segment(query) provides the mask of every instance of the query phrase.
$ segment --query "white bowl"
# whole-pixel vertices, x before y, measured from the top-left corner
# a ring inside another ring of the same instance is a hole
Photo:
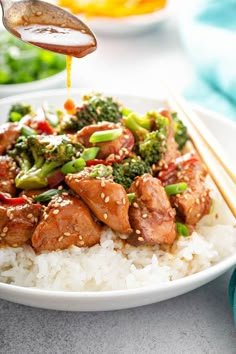
[[[0,282],[0,298],[17,303],[41,308],[58,310],[73,311],[98,311],[124,309],[153,303],[172,298],[188,292],[197,288],[211,281],[227,271],[236,264],[236,253],[226,257],[213,266],[192,275],[166,283],[156,284],[142,288],[124,290],[104,291],[99,292],[93,291],[77,292],[45,290],[5,284]],[[215,114],[195,106],[196,111],[224,147],[230,157],[234,159],[236,128],[236,124]],[[52,91],[47,91],[7,98],[0,100],[0,109],[1,113],[0,122],[7,116],[9,109],[13,103],[24,101],[37,107],[41,105],[45,100],[49,103],[53,104],[57,107],[62,107],[67,94],[66,90],[56,90]],[[162,97],[150,98],[138,96],[132,96],[110,92],[105,93],[116,97],[127,106],[141,112],[161,106],[163,107],[167,105],[166,97]],[[90,90],[71,90],[72,98],[79,99],[83,93]]]
[[[64,88],[66,84],[66,70],[64,70],[60,72],[47,78],[26,83],[18,84],[8,84],[0,85],[0,96],[1,98],[5,97],[19,94],[23,94],[27,92],[39,91],[47,89],[60,88]]]

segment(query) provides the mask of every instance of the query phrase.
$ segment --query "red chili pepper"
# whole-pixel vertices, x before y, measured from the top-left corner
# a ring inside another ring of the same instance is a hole
[[[186,154],[177,158],[176,159],[174,162],[169,163],[167,168],[166,169],[162,169],[159,174],[158,177],[161,181],[163,181],[170,177],[178,168],[178,167],[182,168],[191,163],[195,163],[195,162],[199,161],[199,159],[196,154],[191,153],[187,153],[189,154]]]
[[[52,188],[53,188],[60,184],[60,183],[64,181],[65,175],[59,170],[58,170],[52,174],[52,175],[48,177],[48,183],[51,189]]]
[[[3,193],[0,193],[0,201],[5,202],[3,203],[9,204],[14,206],[23,204],[27,203],[27,200],[25,198],[21,197],[14,198],[10,197],[6,197]]]
[[[86,161],[86,165],[87,167],[94,166],[100,164],[107,165],[111,165],[112,163],[112,162],[100,159],[93,159],[95,160],[90,160]]]
[[[50,135],[54,133],[54,131],[52,127],[50,125],[46,120],[39,120],[38,122],[37,120],[37,125],[36,129],[39,134],[43,134]]]

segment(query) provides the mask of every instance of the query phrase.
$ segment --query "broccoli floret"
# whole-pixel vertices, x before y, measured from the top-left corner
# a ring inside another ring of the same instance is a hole
[[[165,134],[168,132],[169,126],[169,119],[163,116],[159,113],[155,111],[149,111],[151,112],[147,112],[144,116],[140,117],[140,116],[133,112],[132,112],[125,117],[123,119],[123,124],[134,134],[136,141],[141,141],[145,140],[148,135],[150,131],[156,130],[161,131]]]
[[[105,97],[100,94],[96,94],[92,95],[84,96],[82,105],[76,108],[76,114],[71,116],[66,116],[61,123],[61,127],[62,131],[77,131],[90,124],[95,124],[99,122],[106,121],[116,123],[120,121],[122,117],[122,113],[121,108],[117,102],[111,97]]]
[[[80,153],[82,149],[82,145],[72,143],[68,137],[64,135],[60,135],[56,136],[52,135],[43,136],[39,135],[33,135],[26,137],[20,137],[16,144],[14,149],[10,155],[14,157],[20,168],[20,173],[16,176],[15,183],[18,188],[25,189],[35,189],[42,188],[48,185],[48,177],[64,164]]]
[[[126,190],[130,187],[134,180],[136,176],[140,176],[146,173],[151,173],[151,170],[149,166],[143,161],[137,158],[126,158],[120,163],[114,163],[113,168],[114,183],[115,182],[121,184]]]
[[[102,164],[97,164],[99,165],[95,165],[89,173],[89,177],[95,178],[99,178],[108,177],[112,175],[112,168],[111,166],[107,166]]]
[[[175,112],[171,114],[172,116],[173,121],[174,125],[175,141],[177,142],[179,150],[182,150],[186,143],[188,139],[188,133],[187,128],[182,121],[183,120],[180,120],[176,112]]]
[[[148,134],[145,140],[139,144],[139,151],[140,155],[145,162],[149,165],[152,166],[152,165],[157,163],[161,158],[163,154],[166,150],[167,148],[166,139],[166,135],[161,132],[163,131],[155,131],[148,133]]]
[[[32,110],[31,106],[25,103],[17,103],[12,106],[8,114],[8,121],[11,122],[17,122],[21,120],[24,116],[32,112]]]

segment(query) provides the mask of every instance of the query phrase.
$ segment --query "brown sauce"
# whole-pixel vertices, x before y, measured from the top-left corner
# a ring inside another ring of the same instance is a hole
[[[67,112],[69,114],[75,114],[76,109],[75,104],[71,98],[70,96],[71,82],[71,74],[72,60],[72,56],[67,55],[66,60],[66,71],[67,73],[66,78],[66,83],[68,95],[67,99],[64,104],[64,108]]]
[[[15,31],[16,35],[24,41],[42,48],[48,50],[62,54],[69,55],[74,57],[81,58],[93,52],[96,48],[96,41],[92,35],[84,29],[78,30],[56,26],[51,25],[37,24],[29,24],[15,27]]]

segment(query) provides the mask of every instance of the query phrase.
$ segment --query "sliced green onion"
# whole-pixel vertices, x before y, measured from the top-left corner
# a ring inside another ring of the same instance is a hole
[[[22,135],[27,137],[33,135],[37,135],[37,132],[33,129],[25,125],[23,125],[21,129],[21,133]]]
[[[127,196],[130,203],[132,203],[135,197],[135,193],[128,193]]]
[[[97,131],[93,133],[90,137],[89,142],[92,143],[97,143],[102,142],[111,141],[116,139],[122,135],[122,129],[120,128],[116,129],[100,131]]]
[[[42,108],[43,108],[44,113],[47,120],[53,127],[56,127],[59,123],[59,119],[60,111],[56,109],[53,105],[45,104],[44,104]]]
[[[92,148],[87,148],[82,152],[81,157],[86,161],[92,160],[95,159],[98,153],[98,151],[101,149],[98,147],[90,147]]]
[[[182,193],[186,190],[188,186],[187,187],[187,183],[183,182],[179,182],[181,183],[167,185],[165,188],[166,193],[169,195],[173,195]]]
[[[189,230],[186,225],[182,224],[179,222],[176,223],[176,228],[179,235],[184,236],[184,237],[189,236]]]
[[[17,122],[21,120],[22,116],[22,114],[18,112],[14,112],[14,111],[10,113],[10,121],[15,122]]]
[[[176,222],[176,226],[177,232],[178,234],[184,236],[184,237],[189,236],[190,232],[189,234],[189,230],[186,225],[182,224],[183,223]]]
[[[43,202],[50,201],[54,196],[62,193],[66,191],[65,190],[51,189],[49,190],[44,192],[34,197],[34,200],[37,202]]]
[[[128,109],[124,107],[121,109],[121,111],[123,116],[127,116],[132,113],[132,110]]]
[[[61,172],[66,175],[67,174],[71,173],[75,173],[83,169],[86,165],[86,163],[84,159],[83,158],[80,158],[73,160],[63,165],[61,169]]]

